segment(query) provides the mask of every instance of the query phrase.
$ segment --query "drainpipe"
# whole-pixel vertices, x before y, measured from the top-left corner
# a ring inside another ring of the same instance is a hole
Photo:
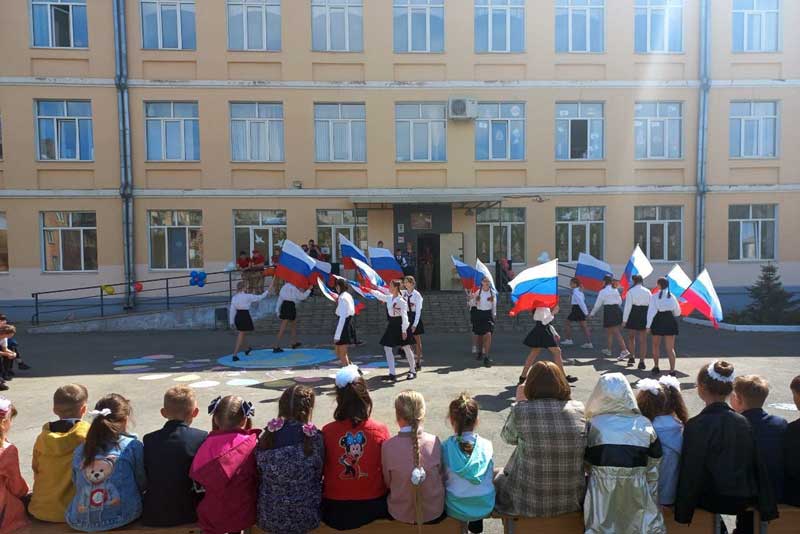
[[[131,150],[129,94],[128,87],[128,68],[125,0],[113,0],[115,59],[115,85],[117,90],[120,163],[120,194],[122,206],[123,250],[124,271],[126,291],[125,308],[130,309],[135,306],[135,292],[132,287],[135,281],[133,189],[133,180]]]
[[[699,274],[705,266],[704,248],[705,242],[705,223],[707,180],[706,174],[707,168],[707,135],[708,125],[710,81],[709,75],[710,67],[710,20],[709,9],[711,0],[700,0],[700,39],[699,62],[699,96],[697,146],[696,193],[695,250],[695,275]]]

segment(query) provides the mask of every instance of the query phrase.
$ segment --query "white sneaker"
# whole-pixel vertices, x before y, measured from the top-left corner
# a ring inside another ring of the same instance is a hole
[[[471,353],[473,354],[477,354],[477,347],[473,345],[471,348]]]
[[[572,339],[565,339],[560,341],[560,344],[566,346],[570,346],[574,344]]]
[[[582,350],[583,349],[593,349],[594,347],[592,343],[590,342],[588,342],[581,345]]]
[[[602,349],[601,352],[604,356],[611,356],[612,354],[610,350],[608,349]]]
[[[627,350],[623,350],[617,359],[618,361],[622,361],[627,359],[630,357],[631,353]]]

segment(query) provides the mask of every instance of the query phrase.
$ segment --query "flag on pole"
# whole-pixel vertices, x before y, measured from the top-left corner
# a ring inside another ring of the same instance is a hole
[[[401,279],[405,276],[401,267],[390,250],[383,248],[377,248],[369,247],[368,250],[370,259],[369,262],[373,268],[381,277],[386,282],[397,279]]]
[[[514,306],[509,315],[514,316],[523,311],[527,311],[539,307],[546,307],[551,308],[557,305],[558,301],[557,289],[558,267],[558,259],[526,269],[514,278],[509,284],[512,289],[511,298]]]
[[[311,284],[314,284],[320,278],[326,285],[330,283],[331,271],[332,268],[330,263],[315,259],[315,265],[313,269],[311,274],[310,279]]]
[[[332,275],[333,278],[338,279],[344,280],[355,293],[362,297],[366,299],[370,299],[375,300],[374,296],[368,293],[364,293],[361,289],[359,284],[354,281],[348,280],[342,277],[336,275]],[[354,298],[355,314],[358,315],[366,308],[366,304],[362,301],[358,299]],[[337,297],[338,300],[338,294]]]
[[[696,310],[712,322],[716,329],[719,327],[718,323],[723,320],[723,312],[719,299],[707,270],[703,270],[700,274],[682,294],[682,298]]]
[[[472,291],[476,288],[476,280],[478,273],[476,269],[452,256],[450,257],[460,278],[462,285],[465,290]]]
[[[686,316],[690,315],[694,308],[683,296],[687,288],[691,285],[692,281],[679,265],[676,264],[671,271],[667,274],[666,278],[669,284],[669,290],[671,294],[677,298],[681,306],[682,315]],[[657,292],[659,288],[655,286],[653,293]]]
[[[493,291],[497,292],[493,278],[490,271],[487,266],[480,261],[480,259],[476,259],[476,264],[475,268],[476,272],[475,279],[475,286],[480,287],[481,283],[484,278],[487,278]]]
[[[355,266],[359,271],[364,279],[364,284],[362,284],[362,291],[366,292],[373,289],[386,293],[389,292],[384,281],[381,278],[368,264],[356,258],[351,258]]]
[[[316,280],[317,285],[320,290],[322,295],[333,302],[338,302],[339,295],[328,287],[319,276]]]
[[[650,262],[641,249],[637,244],[625,268],[620,281],[622,288],[622,297],[625,298],[628,289],[633,286],[632,280],[632,276],[637,274],[645,278],[653,272],[653,268]]]
[[[311,274],[316,265],[315,260],[306,254],[300,246],[287,239],[283,244],[276,269],[276,276],[294,285],[300,289],[305,290],[311,286],[310,279]]]
[[[598,292],[604,287],[603,280],[606,276],[614,276],[609,264],[602,261],[586,253],[580,253],[575,273],[575,277],[579,279],[584,289],[591,291]]]
[[[343,234],[338,234],[343,264],[346,269],[355,269],[356,266],[352,260],[357,259],[366,264],[369,264],[369,260],[360,248],[346,238]]]

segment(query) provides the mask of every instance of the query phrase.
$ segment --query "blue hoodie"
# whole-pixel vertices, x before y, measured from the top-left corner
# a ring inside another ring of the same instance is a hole
[[[453,435],[442,444],[442,457],[446,470],[445,480],[446,490],[445,506],[447,515],[461,521],[475,521],[489,516],[495,507],[495,491],[493,483],[494,470],[492,457],[493,451],[491,442],[472,433],[463,433],[460,440],[472,442],[474,447],[471,455],[467,455],[459,446],[459,438]]]

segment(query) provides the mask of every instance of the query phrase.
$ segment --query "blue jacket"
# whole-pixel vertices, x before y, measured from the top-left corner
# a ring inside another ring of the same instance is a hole
[[[743,411],[742,414],[750,423],[755,440],[757,453],[761,456],[766,466],[770,484],[773,490],[774,499],[778,502],[783,502],[784,482],[784,467],[783,438],[788,425],[787,421],[780,417],[769,414],[760,408]]]
[[[452,436],[446,440],[442,446],[442,459],[446,469],[445,482],[446,489],[445,506],[447,515],[461,521],[475,521],[489,516],[495,507],[495,489],[493,483],[494,472],[492,456],[493,450],[491,442],[472,433],[464,433],[461,437],[461,441],[469,441],[473,443],[473,451],[469,456],[460,448],[457,436]]]
[[[663,454],[658,469],[659,475],[658,488],[660,505],[669,506],[673,505],[675,501],[683,439],[683,424],[672,416],[659,416],[654,418],[653,425],[662,447]]]
[[[136,520],[142,513],[142,493],[146,486],[146,481],[143,458],[143,444],[133,435],[123,433],[117,443],[112,444],[109,448],[96,456],[92,463],[85,467],[83,460],[84,444],[77,447],[73,455],[72,468],[72,478],[76,490],[76,494],[65,515],[66,521],[73,529],[86,532],[108,531],[126,525]]]

